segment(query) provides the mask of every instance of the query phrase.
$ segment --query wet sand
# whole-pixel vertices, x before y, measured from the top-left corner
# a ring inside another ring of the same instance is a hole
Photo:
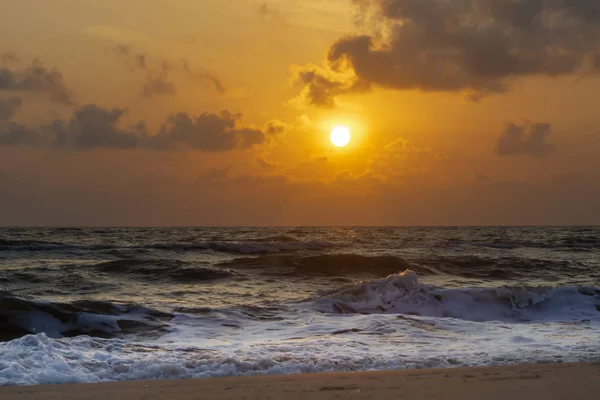
[[[396,399],[433,399],[437,400],[452,399],[516,400],[523,399],[600,399],[600,363],[590,364],[518,365],[514,366],[396,371],[268,376],[159,381],[143,381],[94,384],[0,387],[0,399],[5,400],[113,399],[142,400],[164,399],[175,400],[202,399],[284,400],[375,399],[379,400]]]

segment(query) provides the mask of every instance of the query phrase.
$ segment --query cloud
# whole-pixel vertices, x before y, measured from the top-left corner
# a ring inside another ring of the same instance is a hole
[[[359,79],[355,76],[350,76],[338,73],[329,69],[322,68],[312,64],[301,67],[292,67],[293,76],[292,80],[293,84],[303,88],[299,96],[294,101],[298,103],[311,105],[326,108],[332,108],[336,106],[335,99],[338,95],[354,93],[362,93],[370,91],[371,87],[369,82]]]
[[[537,123],[529,125],[516,125],[511,123],[506,125],[501,137],[497,141],[495,152],[499,157],[518,156],[523,156],[546,157],[555,153],[555,147],[545,141],[550,134],[551,130],[551,125],[547,123]]]
[[[381,183],[384,179],[380,176],[375,174],[373,170],[368,169],[362,173],[358,175],[353,174],[350,170],[344,170],[336,174],[331,183],[338,184],[350,183],[369,184],[377,184]]]
[[[285,132],[287,128],[287,125],[282,122],[278,120],[271,120],[265,124],[265,133],[269,134],[270,135],[274,135],[281,134]]]
[[[105,109],[94,104],[91,104],[74,111],[73,116],[68,122],[56,120],[50,125],[42,128],[54,135],[54,145],[60,147],[89,148],[110,148],[131,149],[136,147],[140,144],[141,125],[135,130],[130,131],[119,128],[120,121],[127,111],[119,108]]]
[[[235,114],[228,111],[224,111],[219,114],[211,113],[204,113],[197,117],[190,116],[186,113],[179,113],[170,116],[157,135],[149,139],[149,146],[156,149],[169,148],[178,144],[184,144],[196,149],[215,152],[226,151],[240,148],[245,149],[264,143],[267,139],[268,134],[262,129],[247,127],[241,125],[242,114]]]
[[[257,157],[256,160],[257,164],[261,166],[263,168],[272,170],[275,169],[279,168],[281,165],[277,163],[268,161],[263,157]]]
[[[0,99],[0,121],[9,121],[13,118],[16,113],[20,108],[22,104],[22,99],[18,97],[14,97],[6,99]]]
[[[156,76],[154,73],[150,73],[147,75],[142,88],[142,95],[148,98],[152,97],[156,95],[172,95],[176,94],[176,89],[174,84],[169,81],[169,66],[167,63],[163,63],[162,69]]]
[[[315,155],[311,156],[311,162],[313,162],[319,164],[323,164],[327,163],[329,159],[327,156],[323,155]]]
[[[258,11],[259,15],[268,18],[280,18],[281,16],[281,12],[276,8],[272,5],[268,3],[264,3],[259,7]]]
[[[183,59],[181,65],[184,72],[191,78],[201,83],[210,85],[208,86],[219,94],[222,95],[228,94],[229,90],[219,78],[209,72],[192,68],[188,60]]]
[[[28,128],[22,125],[14,123],[11,123],[4,127],[5,128],[0,127],[0,145],[5,145],[14,146],[18,145],[37,146],[40,142],[40,138],[39,133],[35,131]]]
[[[392,142],[387,144],[384,146],[384,150],[390,152],[403,152],[407,150],[409,146],[409,141],[403,138],[398,138]]]
[[[0,61],[3,63],[1,64],[17,63],[20,61],[18,57],[15,53],[11,52],[6,52],[4,53],[0,53]]]
[[[198,118],[185,113],[172,114],[154,135],[148,135],[145,123],[141,122],[127,129],[121,128],[123,117],[128,110],[120,108],[106,109],[92,103],[74,111],[71,120],[56,120],[49,124],[34,129],[13,123],[0,130],[0,145],[22,145],[37,146],[42,145],[59,148],[90,149],[101,148],[166,150],[182,146],[210,152],[221,152],[248,148],[265,143],[272,137],[282,132],[278,127],[283,124],[278,121],[272,121],[260,128],[242,124],[242,114],[225,111],[218,114],[212,113],[202,113]]]
[[[288,27],[289,23],[287,19],[283,13],[277,8],[273,5],[268,3],[264,3],[259,7],[258,12],[259,16],[264,20],[268,22],[275,23],[283,27]]]
[[[141,93],[144,97],[149,98],[156,96],[174,95],[178,92],[172,78],[173,73],[182,73],[191,79],[206,85],[217,93],[223,95],[227,93],[227,88],[219,78],[209,72],[192,68],[187,60],[183,59],[178,63],[173,63],[166,60],[160,60],[155,62],[151,62],[151,58],[145,53],[135,51],[131,46],[124,45],[120,45],[113,48],[114,53],[121,59],[128,70],[132,72],[138,72],[144,74],[144,80]]]
[[[373,33],[347,36],[340,39],[328,49],[327,67],[338,73],[354,74],[355,79],[381,87],[399,90],[417,90],[435,92],[464,92],[470,101],[477,101],[487,96],[508,91],[515,79],[531,76],[558,77],[600,70],[597,60],[600,53],[600,3],[595,0],[382,0],[353,0],[359,6],[360,20],[372,22],[376,27]],[[307,79],[304,92],[321,94],[320,101],[313,101],[314,105],[332,105],[334,96],[353,92],[352,87],[335,85],[331,91],[332,76],[325,79]]]
[[[52,69],[48,69],[36,58],[29,67],[18,69],[11,69],[7,67],[0,68],[0,91],[45,93],[49,95],[51,100],[66,105],[73,105],[72,95],[63,80],[63,76],[57,68]],[[8,56],[4,53],[3,60]]]

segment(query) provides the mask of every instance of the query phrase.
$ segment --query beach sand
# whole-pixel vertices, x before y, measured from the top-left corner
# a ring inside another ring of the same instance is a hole
[[[0,399],[5,400],[111,399],[144,400],[163,399],[176,400],[199,399],[270,399],[309,400],[332,399],[375,399],[379,400],[394,399],[483,399],[487,400],[550,399],[600,399],[600,363],[592,364],[525,365],[494,367],[343,373],[241,377],[186,380],[148,381],[71,385],[26,386],[0,388]]]

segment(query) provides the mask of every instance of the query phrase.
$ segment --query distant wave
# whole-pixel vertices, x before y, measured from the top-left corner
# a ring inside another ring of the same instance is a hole
[[[100,301],[83,300],[70,303],[64,303],[40,301],[17,297],[10,293],[2,292],[0,296],[0,341],[8,341],[29,334],[44,333],[50,337],[58,338],[85,335],[106,338],[110,338],[129,333],[157,335],[167,326],[167,321],[171,319],[173,315],[134,304],[122,304]]]
[[[220,265],[233,268],[250,268],[254,270],[261,269],[273,275],[312,276],[354,276],[368,274],[372,276],[384,276],[401,271],[413,266],[402,258],[390,255],[376,256],[367,256],[352,254],[326,254],[313,256],[291,255],[269,255],[251,258],[240,258]],[[422,273],[433,273],[435,272],[424,267]]]
[[[226,278],[233,276],[231,272],[224,270],[218,270],[209,268],[193,266],[183,261],[175,260],[137,260],[122,260],[106,262],[94,265],[90,268],[98,272],[122,275],[136,276],[144,280],[168,282],[168,281],[183,282],[196,282],[209,281]]]
[[[547,237],[537,240],[517,238],[490,238],[490,240],[473,240],[454,238],[449,238],[439,243],[440,246],[448,247],[461,246],[483,247],[497,249],[501,249],[536,248],[562,251],[583,252],[588,252],[600,249],[600,237],[595,235],[585,235],[583,236],[574,236],[558,238]]]
[[[302,243],[302,241],[295,237],[287,235],[279,235],[275,236],[271,236],[252,239],[247,240],[251,242],[264,243]]]
[[[594,319],[600,323],[600,289],[591,287],[538,287],[504,286],[496,288],[469,288],[447,289],[430,286],[420,283],[416,272],[408,270],[403,273],[391,275],[386,278],[352,285],[327,293],[321,293],[310,302],[321,311],[337,313],[352,314],[390,313],[394,314],[461,319],[472,321],[505,321],[516,322],[539,321],[577,321]]]
[[[34,250],[41,249],[39,250],[47,249],[60,248],[65,246],[64,244],[57,242],[48,241],[30,240],[24,240],[4,239],[0,238],[0,251],[5,250]]]
[[[272,238],[262,238],[257,240],[239,241],[220,241],[186,242],[178,242],[156,243],[138,246],[122,246],[110,244],[79,245],[67,243],[51,242],[32,240],[16,240],[0,239],[0,251],[56,251],[73,250],[90,251],[113,250],[156,250],[181,252],[186,251],[211,251],[224,253],[252,255],[299,251],[304,250],[321,250],[338,246],[332,243],[315,241],[299,241],[289,237],[276,237]]]
[[[527,279],[535,278],[537,276],[548,276],[549,273],[562,274],[569,270],[571,274],[576,274],[578,270],[577,266],[570,262],[565,260],[530,259],[526,258],[508,256],[500,257],[488,257],[482,256],[469,255],[465,256],[427,256],[418,260],[417,265],[422,266],[427,266],[434,270],[444,274],[453,275],[466,278],[500,280],[509,280],[522,278]],[[413,268],[421,275],[422,270]]]

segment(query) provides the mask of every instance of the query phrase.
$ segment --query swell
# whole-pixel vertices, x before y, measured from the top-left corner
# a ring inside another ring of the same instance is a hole
[[[149,281],[158,281],[163,282],[170,281],[179,283],[212,281],[232,277],[234,273],[221,269],[216,269],[194,266],[179,260],[145,260],[133,259],[131,260],[122,260],[106,262],[94,265],[91,267],[94,271],[114,275],[130,276]]]
[[[133,334],[153,336],[162,333],[167,326],[167,322],[174,316],[167,313],[134,304],[123,304],[104,301],[83,300],[66,303],[43,301],[18,297],[4,291],[0,295],[0,341],[7,341],[30,334],[44,333],[50,337],[58,338],[86,335],[104,338],[112,338],[127,334]]]
[[[239,258],[219,265],[225,267],[243,269],[250,269],[277,276],[358,276],[363,275],[384,276],[401,271],[413,266],[402,258],[390,255],[378,256],[367,256],[352,254],[325,254],[323,255],[304,256],[296,255],[268,255],[251,258]],[[423,266],[422,273],[434,273]]]
[[[595,251],[600,249],[600,236],[596,235],[572,235],[574,236],[554,237],[545,237],[536,239],[530,238],[501,238],[495,237],[476,239],[449,238],[439,242],[439,246],[450,247],[455,247],[468,246],[507,250],[523,248],[536,248],[540,249],[573,252],[586,252]]]
[[[157,243],[142,245],[116,245],[104,243],[85,245],[47,241],[0,239],[0,251],[10,251],[17,252],[30,251],[34,252],[53,251],[132,251],[157,250],[173,252],[216,252],[220,253],[256,255],[307,250],[321,250],[336,247],[334,243],[315,241],[299,241],[289,237],[273,237],[242,241],[211,241],[189,242],[175,242]]]
[[[509,256],[499,257],[465,256],[430,256],[419,259],[416,264],[422,266],[427,266],[441,273],[467,278],[498,280],[509,280],[538,278],[547,278],[549,274],[560,275],[564,278],[575,278],[582,274],[588,274],[592,273],[587,266],[568,261],[530,258],[529,259]]]
[[[383,277],[408,269],[412,269],[422,275],[432,275],[443,274],[465,278],[492,280],[525,280],[538,277],[542,279],[547,278],[549,273],[574,280],[582,276],[593,276],[594,272],[587,265],[566,261],[538,259],[527,259],[509,256],[496,258],[473,256],[434,256],[414,257],[408,260],[398,256],[390,255],[371,256],[355,254],[324,254],[318,255],[284,254],[282,255],[264,255],[257,257],[242,257],[220,264],[220,266],[235,269],[247,269],[276,276],[296,276]]]
[[[391,275],[386,278],[364,282],[347,286],[325,293],[321,293],[307,301],[318,310],[322,312],[349,314],[371,314],[382,313],[458,319],[481,322],[488,321],[528,322],[585,321],[595,320],[600,323],[600,288],[591,287],[507,286],[492,288],[483,287],[449,288],[431,286],[421,283],[416,272],[408,270],[400,274]]]

